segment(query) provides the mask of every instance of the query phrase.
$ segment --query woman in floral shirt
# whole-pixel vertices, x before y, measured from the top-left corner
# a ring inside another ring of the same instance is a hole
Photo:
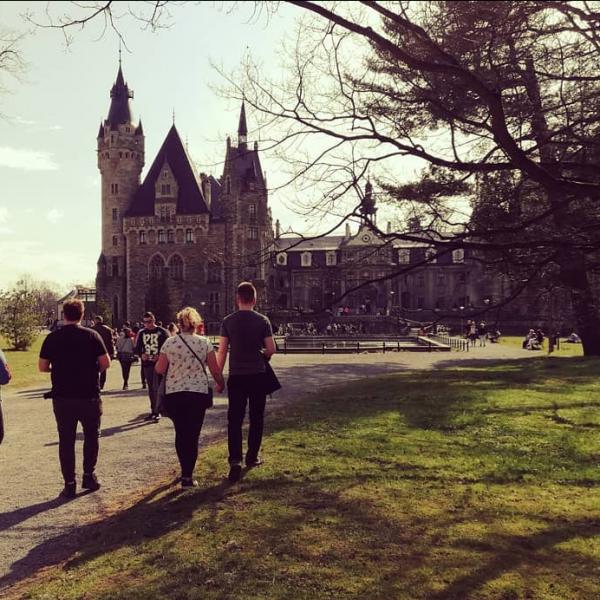
[[[224,380],[211,342],[205,337],[195,333],[202,320],[196,309],[187,306],[176,315],[180,333],[167,339],[161,349],[155,369],[159,375],[166,373],[165,400],[165,413],[173,421],[175,429],[175,445],[181,468],[181,487],[194,487],[199,484],[192,477],[198,454],[198,441],[206,409],[210,407],[208,369],[216,384],[216,391],[221,392],[224,388]]]

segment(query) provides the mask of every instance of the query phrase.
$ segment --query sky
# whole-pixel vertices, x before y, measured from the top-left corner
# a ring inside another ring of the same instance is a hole
[[[101,21],[73,33],[73,42],[67,47],[61,30],[32,28],[20,15],[32,10],[36,19],[43,22],[45,3],[7,2],[0,3],[0,28],[31,32],[20,45],[27,67],[21,81],[3,80],[11,92],[0,95],[0,224],[0,289],[8,287],[24,274],[68,288],[72,283],[92,283],[100,248],[100,178],[96,163],[96,136],[101,119],[106,118],[110,102],[109,94],[118,69],[118,35],[109,29],[102,35]],[[172,123],[174,111],[176,125],[195,161],[219,177],[227,134],[235,135],[240,107],[238,101],[221,97],[213,88],[224,83],[212,64],[220,64],[227,72],[235,69],[248,51],[277,68],[277,53],[282,31],[293,25],[293,15],[279,16],[273,21],[251,19],[251,12],[240,10],[230,13],[211,3],[176,8],[172,27],[155,32],[141,30],[141,24],[129,20],[122,25],[127,47],[122,52],[123,72],[136,97],[131,103],[134,118],[142,117],[146,139],[146,173]],[[270,197],[274,216],[290,223],[296,216]],[[71,9],[68,3],[54,2],[53,15],[59,15]],[[263,168],[270,172],[268,158],[263,159]],[[250,140],[252,136],[252,115],[249,115]]]
[[[68,46],[60,30],[34,27],[21,16],[31,10],[36,21],[46,23],[45,2],[1,2],[0,7],[0,31],[9,29],[27,32],[20,46],[28,67],[20,81],[0,79],[9,92],[0,92],[0,289],[9,287],[25,273],[37,280],[56,282],[65,291],[76,283],[93,284],[100,247],[100,177],[96,162],[96,136],[101,120],[107,117],[110,101],[109,93],[118,70],[118,35],[109,28],[103,32],[103,20],[98,20],[81,30],[69,30],[74,40]],[[293,30],[300,11],[284,4],[270,19],[252,14],[254,3],[241,3],[234,11],[217,2],[189,3],[175,7],[170,27],[153,32],[130,18],[119,22],[126,45],[121,53],[125,79],[135,95],[131,105],[135,120],[142,118],[145,136],[146,162],[143,179],[175,117],[175,124],[199,169],[220,177],[227,135],[236,136],[240,102],[217,91],[227,83],[218,71],[234,72],[249,55],[275,78],[282,69],[282,42]],[[284,177],[276,157],[263,154],[262,165],[274,190],[269,198],[274,220],[279,218],[284,228],[314,232],[316,227],[328,228],[336,219],[322,215],[309,221],[296,210],[298,191],[278,188]],[[73,10],[67,2],[50,2],[50,8],[55,17]],[[256,139],[256,122],[250,110],[248,115],[249,141]],[[125,9],[128,3],[116,3]]]

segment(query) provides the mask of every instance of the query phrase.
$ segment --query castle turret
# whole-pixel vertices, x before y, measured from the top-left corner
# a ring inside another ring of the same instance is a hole
[[[257,287],[260,303],[264,306],[266,299],[264,290],[269,268],[269,249],[273,241],[273,229],[268,207],[268,195],[259,156],[258,144],[254,143],[249,147],[245,105],[242,101],[238,124],[238,143],[235,147],[228,138],[222,181],[221,199],[226,223],[226,263],[230,267],[227,272],[226,290],[234,290],[238,282],[244,279],[253,281]],[[234,309],[234,296],[230,293],[226,299],[227,310]]]
[[[100,258],[98,262],[97,293],[100,306],[104,305],[104,312],[111,314],[115,325],[123,318],[126,304],[125,292],[126,260],[126,239],[123,234],[123,218],[140,183],[141,172],[144,165],[144,137],[141,120],[136,126],[133,122],[129,101],[133,98],[133,94],[124,79],[120,61],[116,80],[110,92],[111,99],[108,116],[101,124],[97,139],[98,168],[101,174],[102,226],[102,245]]]

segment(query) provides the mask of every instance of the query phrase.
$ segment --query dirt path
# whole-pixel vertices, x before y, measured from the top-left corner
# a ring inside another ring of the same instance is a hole
[[[82,524],[101,519],[132,504],[136,499],[178,475],[178,464],[173,444],[174,436],[171,423],[166,418],[157,424],[148,424],[141,419],[148,413],[149,402],[139,380],[139,368],[132,369],[131,392],[121,392],[120,367],[115,363],[110,370],[105,394],[98,471],[103,486],[99,492],[79,496],[74,501],[64,502],[56,497],[62,486],[58,460],[57,433],[50,401],[41,399],[42,389],[23,390],[10,393],[10,387],[2,388],[7,437],[0,448],[0,597],[9,593],[9,586],[65,556],[65,540]],[[477,348],[468,353],[399,353],[344,355],[277,355],[272,363],[285,387],[271,401],[279,406],[329,385],[344,383],[352,379],[410,369],[442,368],[472,362],[482,365],[488,360],[530,357],[540,355],[497,345],[490,345],[486,348]],[[218,397],[212,410],[208,412],[202,433],[201,444],[224,437],[226,430],[226,398]],[[82,447],[79,440],[76,448],[79,473]],[[50,541],[59,538],[60,546],[54,553]],[[223,456],[223,474],[228,469]]]

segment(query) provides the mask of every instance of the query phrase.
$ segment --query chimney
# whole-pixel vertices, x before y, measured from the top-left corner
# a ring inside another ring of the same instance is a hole
[[[346,239],[350,239],[351,235],[350,223],[346,223],[345,228],[345,237]]]
[[[275,225],[275,238],[278,239],[280,238],[281,232],[281,227],[279,219],[277,219]]]
[[[388,221],[387,224],[386,232],[388,235],[392,233],[392,226],[390,221]]]

